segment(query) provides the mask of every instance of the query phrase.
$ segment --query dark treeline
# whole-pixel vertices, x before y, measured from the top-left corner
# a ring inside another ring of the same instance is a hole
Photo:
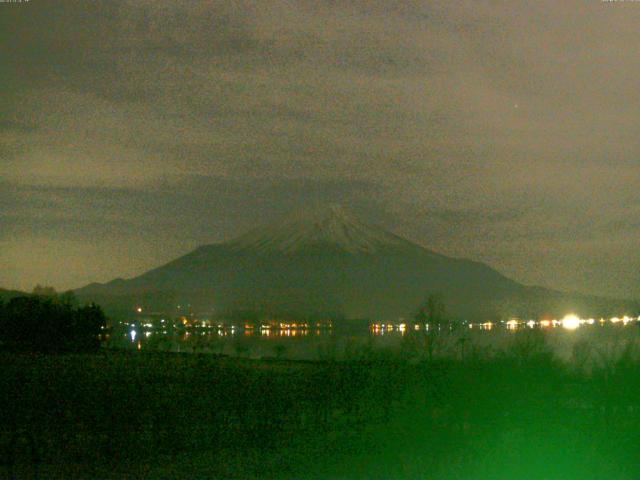
[[[6,302],[0,301],[0,347],[6,350],[28,352],[52,353],[97,351],[100,346],[100,336],[106,325],[106,318],[101,308],[94,304],[79,306],[72,292],[57,294],[51,289],[36,287],[33,294],[13,297]]]

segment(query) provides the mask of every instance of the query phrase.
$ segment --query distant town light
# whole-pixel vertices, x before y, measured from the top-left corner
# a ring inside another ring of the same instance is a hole
[[[564,317],[561,322],[564,329],[573,330],[577,329],[580,325],[581,323],[580,318],[573,314],[569,314]]]

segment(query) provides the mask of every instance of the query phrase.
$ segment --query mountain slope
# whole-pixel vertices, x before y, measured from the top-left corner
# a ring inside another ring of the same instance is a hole
[[[129,309],[140,302],[156,310],[172,311],[178,303],[189,303],[199,312],[220,312],[247,309],[304,313],[339,313],[351,318],[392,319],[411,316],[428,293],[442,294],[449,310],[455,318],[480,319],[511,315],[532,316],[564,313],[559,310],[569,308],[590,312],[609,307],[606,301],[580,296],[572,297],[553,291],[523,286],[481,263],[440,255],[379,228],[365,224],[340,207],[332,206],[323,209],[293,214],[273,224],[257,228],[229,242],[203,246],[184,256],[130,280],[118,279],[103,285],[94,283],[76,292],[81,297]]]
[[[230,242],[229,247],[237,251],[274,252],[294,253],[317,247],[331,248],[350,253],[363,253],[370,254],[411,249],[417,247],[407,241],[384,230],[361,222],[355,217],[338,205],[331,205],[327,207],[309,211],[295,213],[275,224],[257,228]]]

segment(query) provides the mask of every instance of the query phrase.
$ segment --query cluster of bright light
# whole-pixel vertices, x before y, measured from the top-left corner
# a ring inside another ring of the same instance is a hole
[[[518,328],[519,323],[517,319],[510,319],[507,323],[507,328],[511,330],[514,330]]]
[[[581,326],[581,320],[577,315],[573,314],[569,314],[564,317],[561,321],[563,328],[570,330],[574,330]]]
[[[471,330],[472,329],[476,326],[481,330],[491,330],[493,327],[493,323],[491,322],[486,322],[478,324],[469,323],[468,326]]]
[[[310,327],[309,323],[305,322],[301,322],[303,323],[292,323],[288,324],[280,323],[280,328],[282,329],[284,328],[289,329],[306,329]],[[322,324],[318,324],[319,327]]]
[[[640,317],[620,316],[615,316],[608,319],[580,318],[577,314],[569,313],[561,319],[523,320],[512,318],[507,321],[475,323],[465,322],[469,329],[477,329],[489,331],[501,325],[510,331],[516,331],[522,328],[540,328],[561,327],[570,331],[575,330],[582,326],[599,324],[601,326],[608,324],[626,326],[633,322],[640,322]],[[212,329],[220,336],[234,335],[239,329],[244,331],[245,335],[253,333],[254,326],[250,324],[245,324],[244,328],[233,325],[215,324],[208,320],[187,319],[183,315],[176,323],[170,322],[175,327],[181,327],[201,329]],[[261,335],[288,336],[307,335],[307,330],[314,324],[304,323],[279,323],[271,322],[258,326]],[[131,328],[126,335],[133,342],[139,341],[140,337],[146,338],[150,336],[154,327],[166,328],[165,319],[161,319],[160,324],[156,325],[148,321],[142,324],[135,322],[120,322],[125,326]],[[400,318],[398,323],[375,323],[370,326],[371,331],[376,335],[383,335],[387,332],[399,332],[402,336],[410,329],[412,324],[406,324]],[[429,331],[429,324],[414,324],[412,329]],[[142,307],[135,307],[138,313],[142,313]],[[316,325],[331,328],[331,325],[318,324]],[[161,332],[167,334],[166,329]],[[200,335],[206,333],[200,331]],[[185,332],[186,336],[190,332]]]
[[[371,328],[375,331],[382,331],[384,330],[389,331],[393,331],[395,327],[393,323],[389,323],[385,324],[373,324]]]
[[[623,316],[622,318],[616,317],[611,318],[610,321],[613,323],[623,323],[623,325],[626,325],[631,322],[636,320],[628,316]],[[640,317],[638,317],[637,321],[640,321]]]
[[[580,318],[577,314],[569,313],[561,319],[545,319],[537,321],[531,319],[527,321],[512,318],[505,322],[500,322],[507,330],[514,331],[526,326],[531,329],[538,327],[542,328],[557,327],[562,327],[568,330],[574,330],[585,325],[594,325],[598,322],[593,318]],[[603,318],[599,319],[600,326],[607,323],[627,325],[632,322],[640,322],[640,317],[634,317],[624,316],[622,317],[613,317],[607,320]],[[478,328],[481,330],[491,330],[495,324],[491,322],[485,322],[483,323],[469,323],[468,326],[471,329]]]

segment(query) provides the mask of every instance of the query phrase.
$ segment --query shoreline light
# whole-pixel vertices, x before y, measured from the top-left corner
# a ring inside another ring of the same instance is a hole
[[[578,328],[581,324],[580,318],[577,316],[573,314],[569,314],[564,317],[561,321],[563,328],[570,330],[574,330]]]
[[[517,320],[515,319],[510,319],[507,323],[507,329],[511,330],[515,330],[517,329],[519,324]]]

